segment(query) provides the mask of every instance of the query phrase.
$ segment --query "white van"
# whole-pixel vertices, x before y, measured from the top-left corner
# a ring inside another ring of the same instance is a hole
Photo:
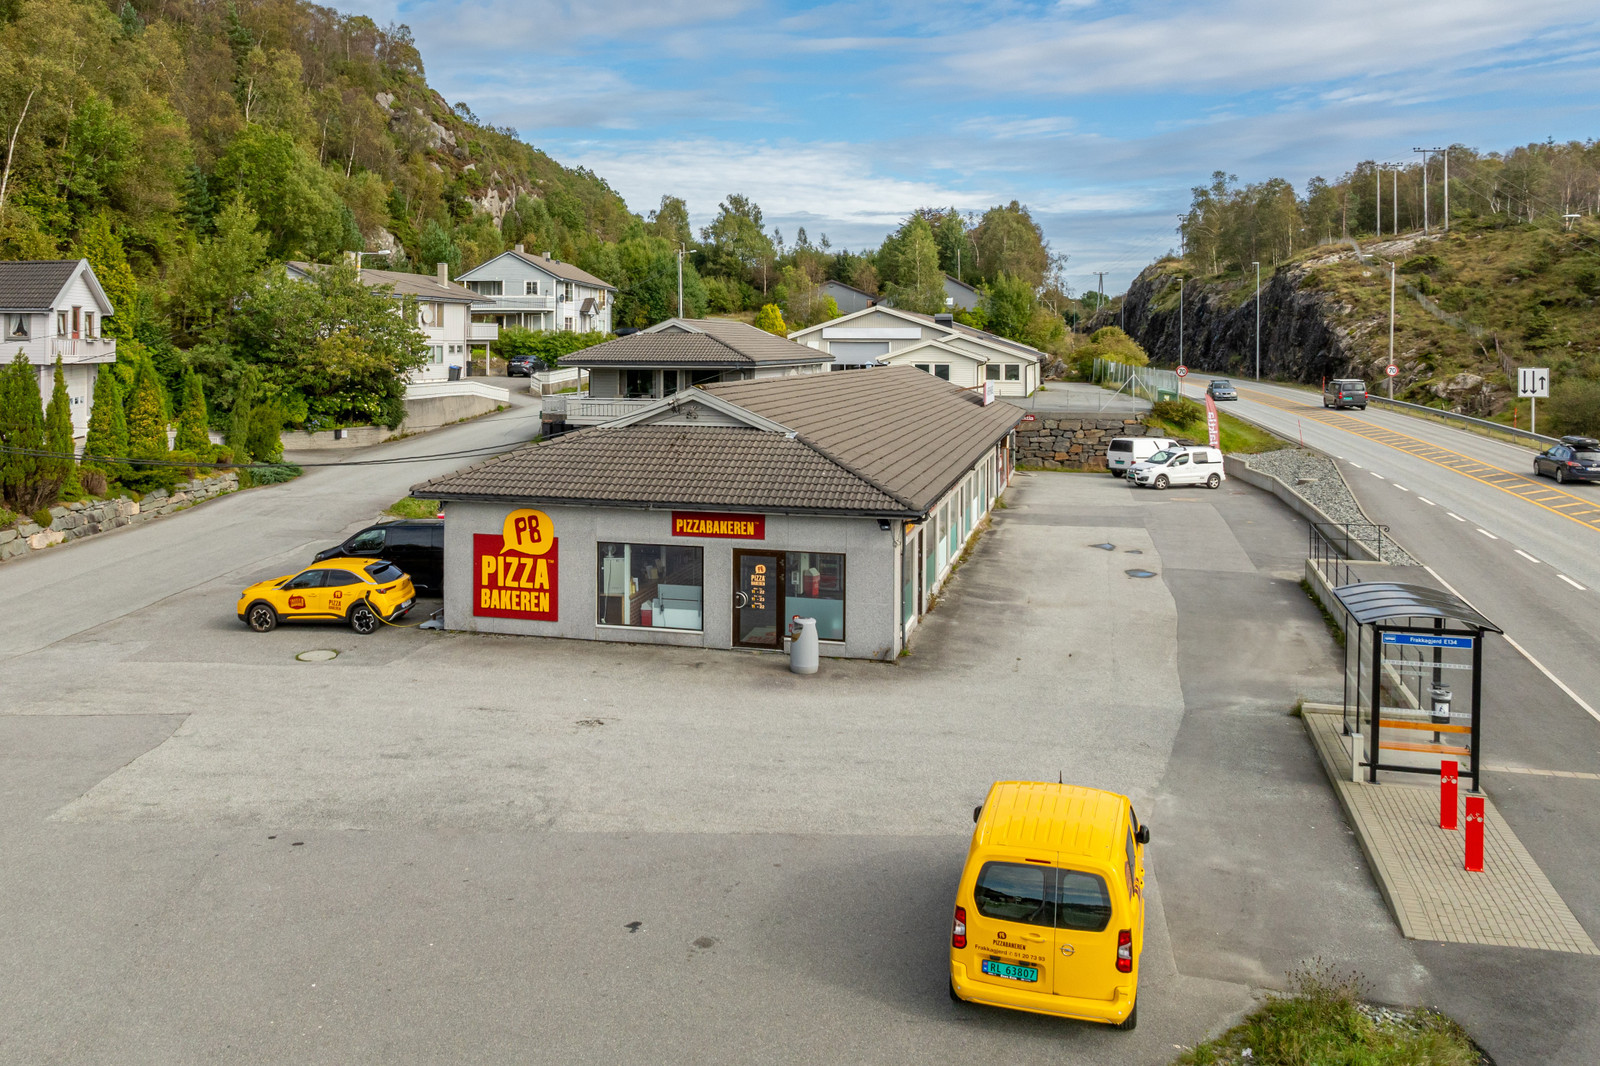
[[[1150,487],[1158,489],[1182,485],[1201,485],[1213,489],[1218,489],[1226,478],[1221,450],[1204,446],[1188,446],[1163,450],[1136,464],[1128,471],[1127,478],[1131,486]]]
[[[1117,437],[1110,442],[1107,455],[1107,468],[1114,477],[1122,477],[1136,464],[1163,450],[1176,447],[1177,443],[1173,439],[1161,437]]]

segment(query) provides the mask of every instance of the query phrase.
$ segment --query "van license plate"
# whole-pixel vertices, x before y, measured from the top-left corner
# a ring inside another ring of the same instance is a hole
[[[984,974],[1001,978],[1025,982],[1037,982],[1039,978],[1039,970],[1035,968],[991,960],[984,960],[980,968]]]

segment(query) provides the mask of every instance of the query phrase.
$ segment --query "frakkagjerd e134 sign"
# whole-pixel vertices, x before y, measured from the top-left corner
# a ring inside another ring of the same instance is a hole
[[[506,515],[501,534],[473,534],[474,615],[540,621],[556,621],[558,616],[558,542],[549,517],[540,510],[520,509]]]
[[[764,540],[765,515],[672,511],[672,535],[676,537],[696,537]]]

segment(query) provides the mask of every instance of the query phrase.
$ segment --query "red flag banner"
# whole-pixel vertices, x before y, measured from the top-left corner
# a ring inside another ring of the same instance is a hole
[[[1218,412],[1213,399],[1208,393],[1205,398],[1207,417],[1207,424],[1210,447],[1220,449],[1220,441]]]

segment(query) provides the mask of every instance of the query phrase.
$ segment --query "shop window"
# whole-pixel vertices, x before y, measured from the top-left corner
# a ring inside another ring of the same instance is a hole
[[[845,555],[831,553],[789,552],[786,561],[786,590],[785,603],[787,615],[816,618],[818,638],[825,641],[843,641],[845,637]]]
[[[597,625],[658,628],[699,631],[703,629],[703,583],[702,548],[686,547],[599,542],[598,546]]]
[[[1001,380],[1001,368],[999,364],[989,363],[984,368],[985,381],[997,381]]]
[[[1005,380],[1010,381],[1020,381],[1020,374],[1021,368],[1020,364],[1007,364],[1004,369]]]

